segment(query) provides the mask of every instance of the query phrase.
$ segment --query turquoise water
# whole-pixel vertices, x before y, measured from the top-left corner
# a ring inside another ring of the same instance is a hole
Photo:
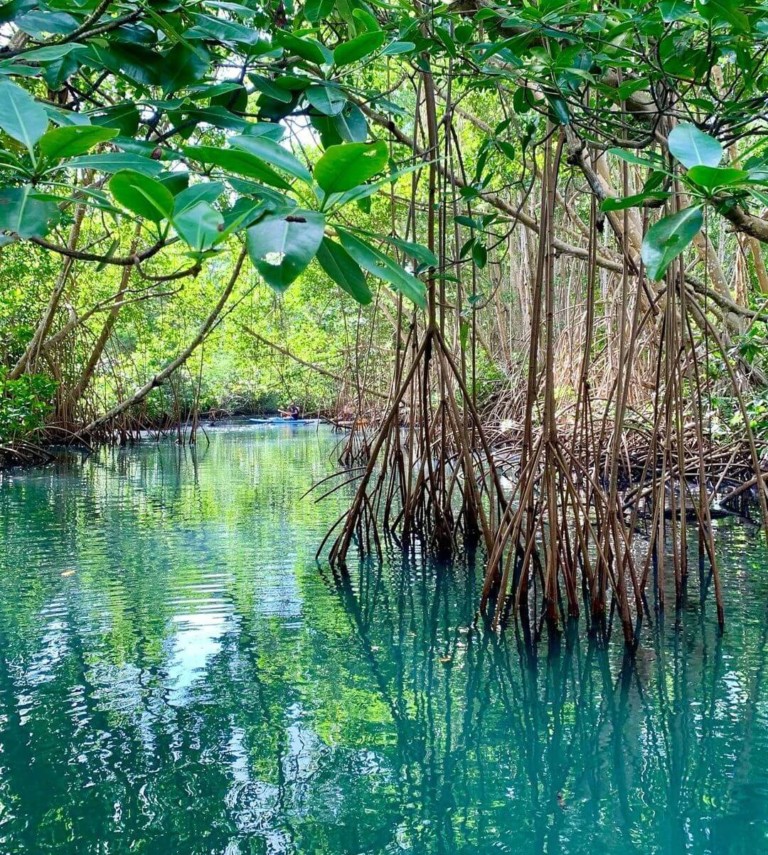
[[[151,853],[181,855],[268,853],[768,853],[768,619],[768,570],[755,530],[737,522],[718,525],[728,624],[720,638],[711,602],[701,605],[696,584],[683,611],[648,629],[635,664],[624,662],[620,642],[605,648],[577,631],[527,652],[512,629],[502,638],[469,629],[474,613],[481,558],[438,567],[394,553],[385,562],[352,567],[350,579],[339,581],[313,561],[317,543],[348,500],[343,491],[320,505],[299,498],[314,481],[333,471],[334,435],[316,427],[235,427],[215,429],[196,452],[165,442],[64,460],[50,467],[0,477],[0,853]]]

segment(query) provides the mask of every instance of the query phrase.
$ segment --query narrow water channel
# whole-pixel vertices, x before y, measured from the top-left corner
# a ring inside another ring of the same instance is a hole
[[[606,649],[578,632],[526,652],[513,629],[502,638],[469,629],[476,607],[481,557],[439,567],[398,554],[351,568],[350,580],[341,584],[314,562],[316,546],[349,497],[340,493],[319,505],[300,497],[314,481],[333,471],[334,434],[314,427],[217,427],[195,452],[165,441],[65,460],[43,469],[3,474],[0,483],[0,853],[210,855],[365,853],[761,853],[768,849],[768,555],[748,524],[719,520],[716,536],[724,581],[728,629],[719,637],[712,601],[701,605],[696,582],[683,611],[649,627],[634,665],[625,664],[620,639]]]

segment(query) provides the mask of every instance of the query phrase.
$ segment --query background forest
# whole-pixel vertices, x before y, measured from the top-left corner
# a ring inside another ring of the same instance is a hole
[[[733,500],[753,486],[767,527],[768,509],[761,469],[768,414],[764,365],[768,162],[765,134],[768,28],[764,5],[729,0],[642,2],[400,3],[324,0],[301,3],[213,0],[10,0],[0,7],[0,254],[0,443],[11,462],[32,453],[29,442],[106,440],[208,411],[257,412],[296,400],[305,412],[332,413],[379,431],[352,432],[344,462],[358,464],[355,498],[332,544],[331,559],[342,564],[352,542],[379,549],[377,527],[424,536],[437,553],[451,552],[459,534],[481,537],[489,556],[483,604],[497,596],[496,622],[540,583],[549,620],[579,613],[579,583],[593,616],[604,615],[610,590],[629,641],[633,614],[641,613],[652,557],[671,532],[676,596],[686,579],[686,515],[698,521],[700,549],[715,566],[709,511],[724,488]],[[643,564],[631,550],[637,516],[648,511],[651,548]]]

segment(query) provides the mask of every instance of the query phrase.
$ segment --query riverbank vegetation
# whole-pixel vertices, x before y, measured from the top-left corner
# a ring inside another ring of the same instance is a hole
[[[513,615],[555,628],[583,613],[593,628],[616,623],[633,646],[641,616],[672,592],[678,606],[688,585],[688,544],[699,543],[699,588],[712,590],[721,623],[724,613],[711,519],[752,493],[768,531],[768,500],[761,471],[768,421],[765,339],[768,149],[765,145],[766,17],[762,5],[719,0],[620,2],[381,4],[358,1],[79,0],[75,3],[10,1],[0,7],[0,229],[3,281],[0,297],[0,443],[8,460],[24,456],[31,443],[127,440],[143,428],[197,420],[200,413],[262,412],[296,399],[304,411],[331,414],[350,428],[339,483],[354,484],[355,498],[326,541],[332,562],[342,573],[350,550],[378,552],[385,536],[448,556],[470,539],[482,544],[488,563],[481,608],[496,627]]]

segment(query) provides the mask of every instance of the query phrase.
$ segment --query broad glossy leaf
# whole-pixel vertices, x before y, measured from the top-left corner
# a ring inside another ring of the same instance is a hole
[[[206,201],[199,201],[193,205],[185,208],[173,216],[173,225],[180,237],[195,251],[202,252],[212,247],[221,235],[224,225],[224,220],[222,214]]]
[[[151,176],[159,174],[163,168],[159,161],[129,153],[112,152],[102,154],[86,155],[75,158],[67,162],[67,168],[94,169],[109,174],[124,170],[130,170]]]
[[[283,170],[293,176],[311,184],[312,178],[310,172],[290,151],[280,144],[263,136],[234,136],[229,141],[232,145],[257,157],[273,166]]]
[[[267,215],[246,230],[249,255],[255,267],[269,285],[279,292],[283,292],[306,268],[314,257],[323,240],[325,220],[322,214],[312,211],[297,209],[280,215]]]
[[[19,187],[0,190],[0,230],[13,233],[24,239],[35,237],[43,237],[55,223],[59,216],[59,210],[55,201],[46,201],[35,198],[35,189],[30,184]]]
[[[84,46],[75,42],[72,42],[64,44],[47,46],[26,51],[18,58],[26,62],[34,62],[43,63],[54,62],[63,58],[73,52],[84,50]]]
[[[335,116],[340,114],[344,108],[347,102],[345,94],[336,86],[323,84],[309,87],[304,94],[308,102],[321,113],[328,116]]]
[[[87,59],[89,64],[107,69],[140,85],[147,86],[157,85],[161,76],[161,58],[157,53],[147,48],[137,45],[121,44],[117,42],[102,43],[93,41],[89,46]]]
[[[364,33],[349,41],[341,44],[336,47],[333,52],[333,57],[335,65],[342,66],[356,62],[373,53],[384,43],[385,36],[382,31]]]
[[[745,33],[750,32],[750,21],[748,16],[741,11],[742,3],[738,0],[706,0],[706,2],[697,2],[697,9],[702,16],[708,20],[729,24],[735,31]]]
[[[157,222],[170,218],[173,212],[174,204],[174,198],[170,191],[159,181],[141,173],[129,170],[125,170],[116,173],[109,182],[109,189],[116,201],[121,205],[137,215],[152,221]]]
[[[388,148],[386,142],[382,140],[373,143],[352,143],[330,146],[315,166],[314,177],[320,187],[328,194],[346,191],[358,186],[382,170],[386,165],[388,158]]]
[[[703,227],[703,215],[699,207],[690,207],[678,213],[661,219],[650,228],[642,243],[641,254],[647,273],[651,279],[658,280],[663,278],[671,262],[683,252]]]
[[[256,202],[252,199],[240,197],[231,208],[224,212],[224,230],[221,235],[222,240],[231,234],[250,225],[266,213],[272,213],[275,207],[269,202],[262,201]]]
[[[414,276],[406,271],[394,260],[366,242],[342,228],[336,228],[343,247],[359,265],[373,275],[389,283],[397,291],[401,293],[421,308],[426,308],[426,289],[424,284]]]
[[[411,242],[395,237],[387,237],[387,242],[397,247],[405,253],[421,263],[429,267],[437,267],[439,263],[437,257],[426,247],[420,244]]]
[[[182,44],[176,44],[167,54],[163,55],[159,70],[159,82],[163,89],[165,95],[171,94],[191,84],[200,81],[205,75],[210,64],[210,58],[202,45],[197,45],[194,50]]]
[[[626,162],[634,165],[643,166],[656,170],[663,171],[663,159],[654,153],[649,153],[646,155],[639,155],[633,152],[617,148],[612,148],[607,150],[607,154],[613,155]]]
[[[617,211],[642,205],[647,201],[662,201],[668,198],[671,194],[663,191],[649,191],[621,198],[611,197],[605,199],[600,206],[602,211],[606,212]]]
[[[175,217],[177,217],[180,212],[201,202],[212,203],[218,199],[225,190],[225,186],[222,182],[208,181],[204,181],[190,186],[176,195],[174,207]]]
[[[672,155],[688,169],[701,165],[712,167],[717,167],[723,157],[723,149],[718,140],[701,131],[692,124],[685,123],[675,126],[668,138],[668,146]]]
[[[101,110],[91,115],[91,122],[96,125],[119,128],[121,135],[130,136],[135,134],[139,126],[140,114],[135,104],[131,102],[126,102]]]
[[[67,35],[77,29],[78,21],[75,17],[65,12],[58,11],[54,12],[49,9],[38,8],[30,11],[15,21],[17,27],[37,39],[42,39],[46,34]]]
[[[687,173],[687,178],[695,184],[708,190],[713,190],[717,188],[741,184],[749,179],[749,172],[731,167],[714,167],[699,165],[691,168]]]
[[[681,19],[688,15],[693,11],[691,5],[683,0],[663,0],[659,4],[659,9],[662,19],[666,23],[671,23]]]
[[[331,122],[340,139],[345,142],[364,142],[368,136],[368,125],[365,115],[359,107],[355,104],[349,103],[337,116],[328,118],[327,121]]]
[[[184,154],[190,158],[206,164],[215,165],[234,173],[258,180],[275,187],[282,189],[290,189],[290,184],[259,158],[245,151],[237,149],[222,149],[211,146],[197,146],[184,148]]]
[[[395,41],[386,46],[382,52],[382,56],[393,56],[413,52],[416,48],[415,43],[406,41]]]
[[[321,267],[331,279],[358,302],[367,306],[372,300],[372,294],[367,284],[362,269],[342,246],[326,237],[317,251],[317,259]]]
[[[11,137],[24,145],[31,152],[38,141],[46,131],[48,124],[48,117],[43,106],[36,101],[27,91],[8,80],[0,80],[0,128]]]
[[[200,14],[194,14],[193,18],[195,25],[184,32],[184,39],[214,40],[227,43],[251,45],[257,44],[263,38],[259,30],[227,19]]]
[[[285,103],[290,103],[293,97],[289,91],[277,86],[264,76],[254,74],[250,74],[249,77],[255,88],[264,95],[273,100]]]
[[[298,37],[283,31],[278,30],[274,39],[291,53],[318,65],[330,64],[332,60],[332,54],[315,40],[307,37]]]
[[[76,112],[72,110],[62,109],[49,104],[45,104],[44,108],[49,119],[56,125],[60,127],[82,126],[86,126],[91,124],[89,117],[85,114]]]
[[[45,133],[39,140],[39,144],[42,154],[51,159],[69,157],[83,154],[99,143],[107,141],[117,136],[120,131],[116,128],[112,128],[89,125],[81,125],[56,128]]]
[[[306,0],[304,7],[304,14],[308,21],[315,23],[324,19],[330,15],[334,8],[336,0]]]

